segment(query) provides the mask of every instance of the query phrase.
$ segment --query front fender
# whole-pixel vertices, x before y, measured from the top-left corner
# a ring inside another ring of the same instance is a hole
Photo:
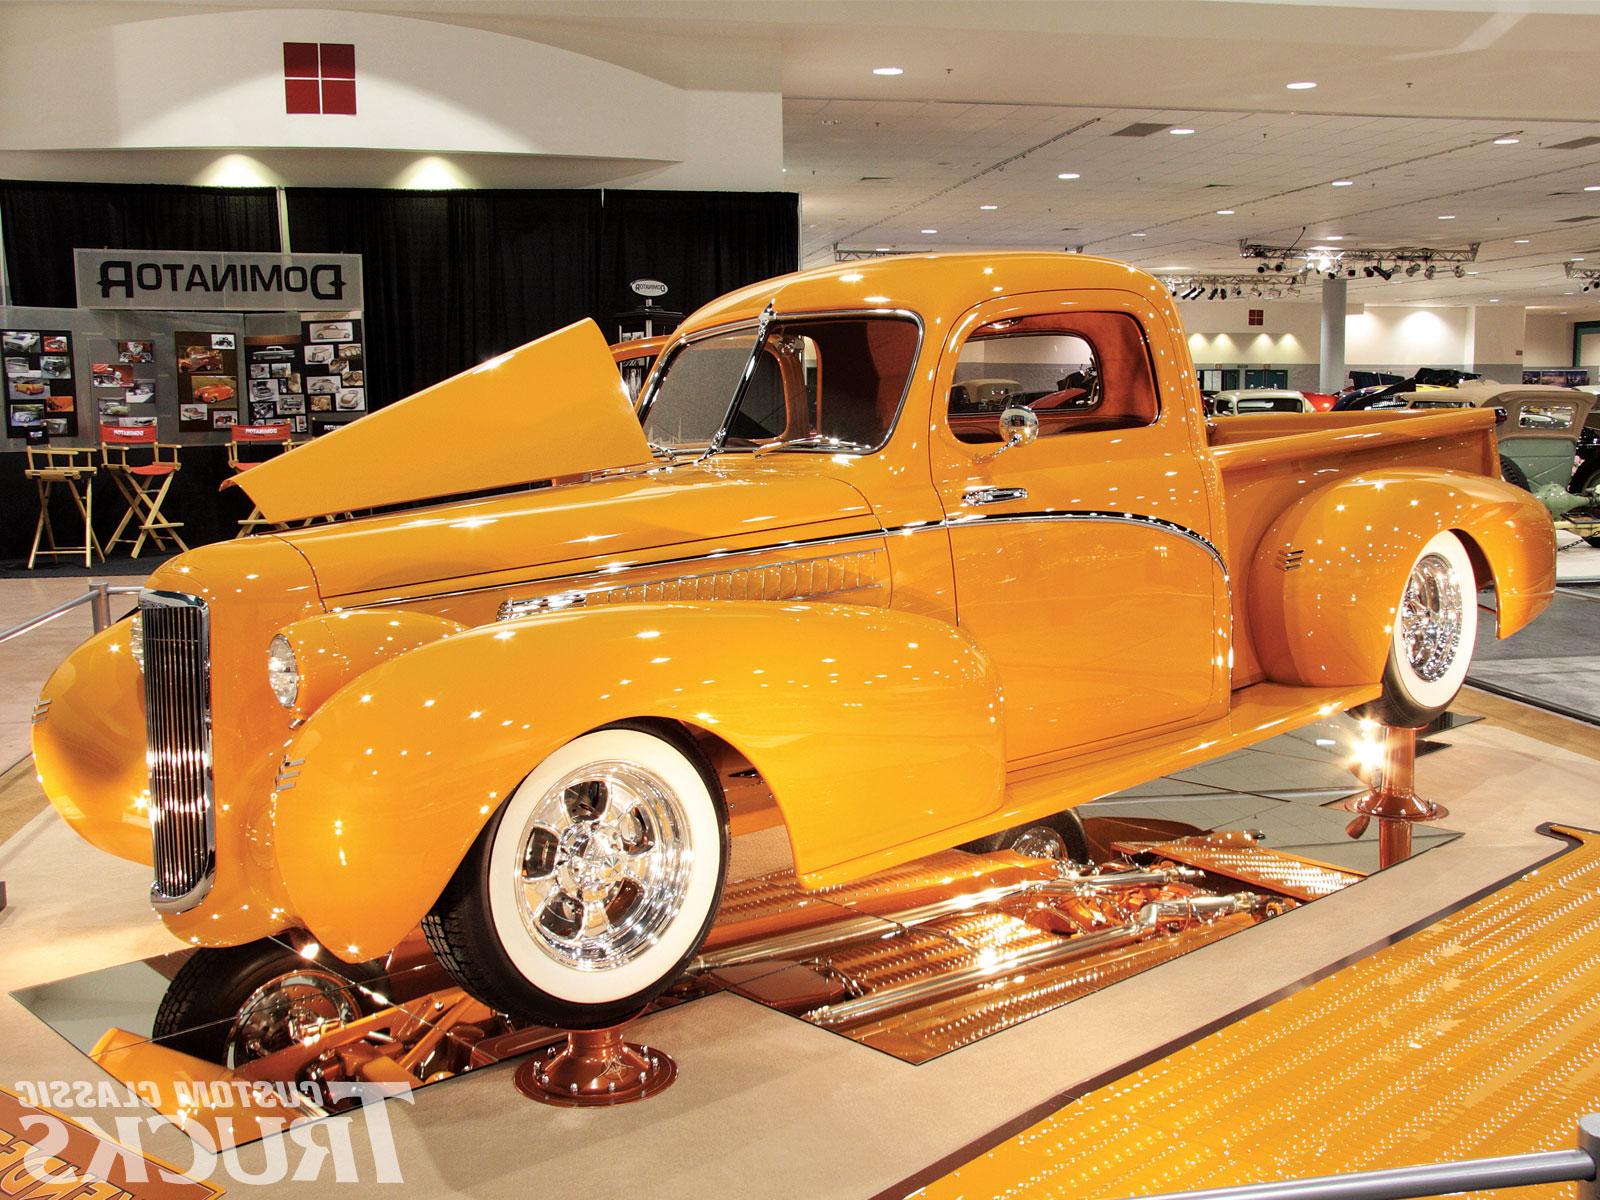
[[[1548,513],[1531,493],[1500,480],[1453,470],[1398,469],[1364,472],[1329,485],[1293,503],[1266,531],[1250,567],[1250,616],[1255,648],[1268,677],[1274,682],[1304,686],[1348,686],[1375,683],[1382,677],[1394,618],[1410,569],[1423,545],[1438,532],[1452,530],[1464,536],[1470,555],[1496,589],[1500,638],[1507,637],[1530,622],[1551,600],[1555,588],[1554,529]]]
[[[565,610],[480,628],[419,648],[374,668],[330,699],[302,728],[287,752],[286,786],[274,796],[274,843],[279,872],[298,916],[323,943],[351,961],[388,950],[426,914],[486,821],[533,767],[559,746],[594,728],[627,718],[660,718],[711,731],[743,752],[769,785],[786,822],[798,872],[810,872],[971,820],[1000,807],[1004,783],[1001,696],[997,677],[986,657],[958,629],[929,617],[847,605],[716,602]]]

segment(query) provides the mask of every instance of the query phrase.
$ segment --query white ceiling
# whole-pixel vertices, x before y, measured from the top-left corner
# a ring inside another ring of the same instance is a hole
[[[826,260],[833,247],[1076,246],[1158,268],[1251,272],[1236,250],[1240,238],[1305,245],[1341,233],[1347,246],[1483,244],[1473,277],[1351,282],[1357,302],[1502,302],[1585,307],[1600,303],[1600,293],[1568,295],[1560,264],[1577,255],[1600,268],[1600,222],[1569,222],[1599,213],[1600,149],[1548,150],[1556,142],[1600,134],[1600,0],[807,0],[326,0],[322,7],[377,10],[487,28],[572,49],[686,86],[783,93],[787,182],[803,196],[805,261]],[[263,7],[267,0],[81,0],[122,14]],[[1195,128],[1194,136],[1111,137],[1136,120]],[[897,78],[871,74],[885,64],[905,69]],[[1502,133],[1522,139],[1512,147],[1489,144]],[[1315,90],[1288,91],[1294,80],[1316,80]]]
[[[1239,241],[1345,249],[1414,246],[1461,248],[1481,241],[1475,277],[1351,282],[1363,299],[1410,303],[1474,299],[1553,304],[1579,286],[1566,280],[1561,265],[1573,255],[1588,258],[1600,269],[1600,194],[1582,190],[1600,184],[1600,148],[1551,150],[1553,144],[1600,133],[1595,124],[900,101],[788,99],[785,103],[785,177],[800,189],[804,201],[803,261],[831,258],[834,244],[853,250],[1018,247],[1074,248],[1181,272],[1252,272],[1256,264],[1239,257]],[[1134,123],[1194,129],[1194,135],[1115,136]],[[1521,139],[1514,146],[1492,144],[1506,134]]]

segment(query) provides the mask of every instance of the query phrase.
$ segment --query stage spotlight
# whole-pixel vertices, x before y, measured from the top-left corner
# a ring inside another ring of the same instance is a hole
[[[1277,272],[1282,272],[1286,266],[1283,261],[1278,261],[1273,269]]]
[[[1356,269],[1352,267],[1347,269],[1346,273],[1348,278],[1354,278],[1358,275]]]
[[[1412,262],[1405,270],[1406,277],[1414,277],[1421,269],[1420,263]]]
[[[1267,264],[1261,262],[1256,269],[1258,273],[1265,273],[1269,270]]]
[[[1425,269],[1423,273],[1425,279],[1430,280],[1434,278],[1436,271],[1435,265],[1430,264]]]
[[[1369,278],[1373,277],[1375,273],[1374,268],[1369,265],[1363,268],[1365,276]]]
[[[1380,263],[1374,267],[1377,274],[1386,282],[1392,279],[1394,272],[1394,268],[1386,268]]]
[[[1459,279],[1463,277],[1465,273],[1463,267],[1458,265],[1453,268],[1453,276]]]

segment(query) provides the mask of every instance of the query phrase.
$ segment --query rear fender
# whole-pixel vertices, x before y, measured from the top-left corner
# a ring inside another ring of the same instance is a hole
[[[1302,686],[1349,686],[1375,683],[1382,677],[1394,618],[1409,572],[1422,546],[1439,531],[1452,530],[1463,536],[1485,586],[1492,584],[1498,597],[1498,637],[1507,637],[1530,622],[1550,601],[1555,587],[1554,530],[1548,513],[1532,494],[1500,480],[1456,471],[1396,468],[1362,473],[1328,485],[1291,505],[1266,531],[1250,566],[1250,628],[1258,657],[1272,682]]]
[[[627,605],[559,611],[480,628],[420,647],[375,667],[313,714],[288,748],[285,784],[274,798],[274,844],[279,870],[298,917],[326,946],[352,961],[386,951],[424,917],[488,818],[536,765],[557,748],[586,731],[627,718],[656,718],[714,732],[744,755],[766,780],[785,819],[797,870],[813,871],[977,818],[1000,807],[1004,783],[1001,697],[997,677],[985,656],[955,627],[924,616],[847,605],[719,602],[703,604]]]

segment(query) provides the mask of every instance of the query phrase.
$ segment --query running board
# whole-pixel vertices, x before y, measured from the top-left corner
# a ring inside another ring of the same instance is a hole
[[[1261,683],[1233,692],[1228,716],[1152,739],[1012,772],[1001,808],[974,821],[800,876],[803,886],[810,889],[839,884],[1090,801],[1221,756],[1315,722],[1376,698],[1382,689],[1377,684],[1337,688],[1310,688]]]

